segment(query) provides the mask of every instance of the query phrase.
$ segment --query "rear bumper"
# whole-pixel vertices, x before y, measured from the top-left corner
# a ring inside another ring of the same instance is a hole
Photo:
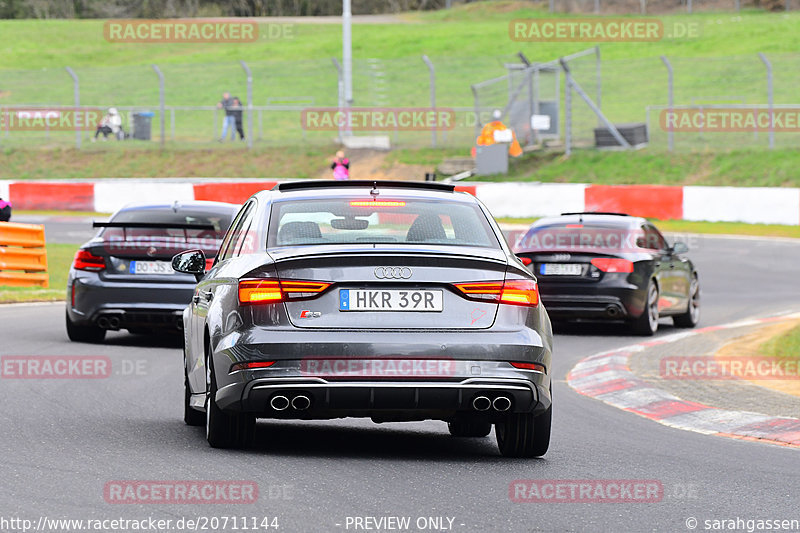
[[[542,301],[551,318],[558,319],[580,318],[617,320],[635,318],[641,315],[644,309],[644,301],[646,297],[646,291],[633,284],[628,283],[622,275],[616,279],[607,274],[605,279],[597,283],[578,282],[574,283],[555,282],[551,283],[540,283],[540,293]]]
[[[549,376],[542,372],[516,369],[506,362],[472,361],[448,361],[447,366],[453,375],[425,379],[418,376],[406,379],[397,376],[390,378],[370,377],[312,376],[302,370],[302,361],[281,361],[273,367],[255,372],[249,371],[234,372],[241,380],[221,388],[217,393],[216,402],[224,410],[249,413],[262,418],[322,419],[350,417],[368,417],[378,420],[393,421],[435,419],[447,420],[464,415],[479,416],[491,421],[500,420],[509,413],[542,413],[551,404]],[[473,402],[479,397],[487,398],[492,405],[498,397],[506,398],[511,402],[506,410],[503,404],[477,409]],[[308,398],[310,405],[293,405],[298,397]],[[276,404],[273,400],[284,397],[290,403],[283,409],[283,399]],[[410,360],[393,360],[397,363]]]
[[[134,283],[107,281],[92,273],[81,273],[80,277],[71,275],[68,281],[67,292],[67,311],[72,321],[80,325],[96,324],[104,318],[112,321],[112,326],[106,329],[124,329],[130,327],[140,327],[178,329],[182,328],[182,312],[190,303],[194,290],[194,283]]]

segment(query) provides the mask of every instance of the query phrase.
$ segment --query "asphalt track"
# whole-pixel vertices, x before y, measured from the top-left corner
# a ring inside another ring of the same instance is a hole
[[[583,357],[638,341],[619,328],[604,326],[571,327],[557,331],[554,365],[554,413],[551,449],[542,460],[510,460],[499,457],[494,439],[454,439],[440,422],[377,425],[361,419],[307,423],[259,421],[255,449],[244,451],[213,450],[206,444],[202,429],[185,426],[182,421],[181,347],[173,340],[111,333],[103,345],[69,343],[64,330],[63,305],[35,304],[0,307],[0,355],[103,355],[111,358],[113,373],[108,379],[0,379],[0,479],[0,531],[18,531],[1,520],[70,517],[74,519],[153,518],[172,519],[206,517],[278,517],[279,531],[378,531],[354,527],[356,517],[411,517],[411,530],[494,531],[690,531],[691,518],[698,520],[697,531],[704,531],[705,520],[732,520],[800,519],[797,496],[800,463],[797,449],[703,435],[670,428],[577,394],[564,383],[565,374]],[[700,273],[703,293],[702,325],[708,326],[783,310],[798,310],[800,243],[703,237],[688,237]],[[258,483],[259,499],[253,504],[115,504],[104,500],[104,485],[114,480],[248,480]],[[513,503],[509,497],[509,485],[516,479],[555,480],[657,480],[663,487],[663,500],[655,503]],[[419,517],[446,517],[443,528],[417,529]],[[756,398],[741,398],[742,409],[759,411]],[[669,320],[662,320],[660,335],[676,332]]]

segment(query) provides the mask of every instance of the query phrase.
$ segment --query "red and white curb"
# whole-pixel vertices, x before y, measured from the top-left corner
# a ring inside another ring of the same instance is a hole
[[[459,182],[456,188],[474,195],[486,204],[495,217],[527,218],[557,215],[563,212],[610,211],[664,220],[673,219],[800,225],[800,188],[671,186],[661,185],[599,185],[572,183],[506,182],[499,183],[477,182]],[[110,178],[90,181],[52,180],[0,180],[0,197],[10,200],[18,210],[59,210],[113,212],[129,202],[212,200],[236,203],[242,203],[255,192],[273,187],[280,180],[232,178],[179,178],[145,179],[132,178],[116,179]]]
[[[581,360],[567,375],[567,383],[580,394],[594,398],[612,406],[634,413],[671,427],[706,434],[753,440],[800,448],[800,419],[766,415],[753,412],[721,409],[695,402],[686,401],[639,378],[629,369],[629,360],[632,355],[653,346],[665,344],[712,331],[731,329],[794,318],[800,318],[800,312],[745,320],[724,325],[707,327],[685,332],[678,333],[600,353]]]

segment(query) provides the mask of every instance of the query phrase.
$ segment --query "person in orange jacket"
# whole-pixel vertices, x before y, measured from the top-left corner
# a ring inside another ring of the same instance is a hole
[[[522,154],[522,149],[513,131],[505,126],[501,121],[502,113],[500,110],[494,110],[492,114],[492,121],[484,125],[476,141],[476,145],[481,146],[486,146],[494,144],[498,141],[496,133],[506,131],[510,132],[510,136],[509,155],[516,157]],[[473,147],[472,152],[473,158],[475,155],[475,147]],[[500,136],[508,136],[501,133]]]

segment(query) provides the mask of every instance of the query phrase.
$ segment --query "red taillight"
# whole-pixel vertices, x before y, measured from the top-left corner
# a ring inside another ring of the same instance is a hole
[[[460,283],[455,285],[467,298],[478,300],[483,300],[515,305],[537,306],[539,301],[538,288],[535,281],[529,280],[506,280],[508,281],[488,282]]]
[[[206,258],[205,269],[207,271],[211,270],[211,269],[213,266],[215,258]]]
[[[634,263],[628,260],[616,258],[596,258],[591,260],[591,264],[602,271],[611,273],[615,272],[622,273],[631,273],[634,269]]]
[[[538,371],[539,372],[546,373],[544,365],[536,363],[520,362],[509,362],[513,367],[518,369]]]
[[[530,306],[534,306],[538,305],[539,297],[538,288],[536,282],[529,280],[507,280],[503,288],[500,298],[501,303]]]
[[[258,369],[267,368],[275,364],[275,361],[262,361],[258,362],[246,362],[236,363],[231,366],[230,371],[231,372],[243,370],[251,370]]]
[[[323,282],[286,280],[282,281],[274,279],[256,279],[252,280],[240,280],[238,288],[239,304],[276,303],[286,299],[298,299],[314,297],[325,291],[332,284]]]
[[[80,270],[97,271],[101,271],[105,269],[105,259],[100,256],[96,256],[87,250],[79,249],[74,256],[73,264],[73,268]]]

